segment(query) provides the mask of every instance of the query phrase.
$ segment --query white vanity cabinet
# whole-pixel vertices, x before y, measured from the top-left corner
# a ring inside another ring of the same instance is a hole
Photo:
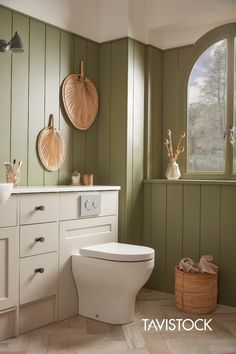
[[[118,193],[119,187],[97,186],[80,187],[58,186],[56,187],[27,187],[17,188],[6,204],[0,210],[0,340],[2,340],[69,317],[78,313],[77,295],[71,268],[71,255],[79,251],[81,247],[97,243],[117,241],[118,230]]]
[[[59,193],[34,193],[32,194],[23,194],[19,196],[19,213],[20,235],[20,292],[19,303],[20,307],[19,314],[19,319],[20,323],[19,330],[21,334],[40,326],[53,322],[57,320],[58,286],[58,223]],[[47,310],[51,303],[51,311]]]
[[[0,311],[17,305],[17,296],[18,290],[17,286],[18,272],[17,266],[18,250],[18,233],[16,227],[8,228],[0,228]]]
[[[15,324],[17,317],[18,293],[19,295],[18,284],[19,275],[18,264],[19,240],[18,236],[17,219],[17,197],[13,197],[2,207],[0,207],[0,340],[3,340],[17,334]]]

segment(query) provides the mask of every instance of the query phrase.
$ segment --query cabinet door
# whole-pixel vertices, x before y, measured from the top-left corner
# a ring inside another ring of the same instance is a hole
[[[18,235],[17,228],[13,227],[11,228],[0,228],[0,310],[12,307],[17,305],[18,293],[18,280],[19,276],[18,257]]]
[[[76,287],[72,273],[71,262],[71,254],[79,252],[80,248],[97,244],[109,242],[117,242],[118,234],[118,220],[117,216],[111,216],[105,217],[90,218],[60,222],[60,244],[59,251],[60,249],[59,260],[59,321],[77,314],[78,312],[78,308],[77,304],[78,298]]]

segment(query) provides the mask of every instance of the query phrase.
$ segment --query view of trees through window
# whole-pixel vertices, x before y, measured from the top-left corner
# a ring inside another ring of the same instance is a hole
[[[187,96],[187,172],[224,172],[225,168],[225,164],[226,138],[225,131],[227,123],[227,65],[227,39],[216,42],[211,46],[199,57],[194,66],[189,77]]]

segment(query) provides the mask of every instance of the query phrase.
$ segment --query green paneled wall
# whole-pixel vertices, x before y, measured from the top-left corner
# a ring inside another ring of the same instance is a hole
[[[146,60],[145,83],[145,139],[144,154],[144,175],[146,179],[155,178],[161,178],[162,172],[162,153],[163,143],[162,145],[163,137],[163,122],[162,118],[163,110],[163,97],[162,93],[163,87],[163,52],[159,49],[150,46],[146,46]]]
[[[98,173],[97,166],[97,144],[98,118],[90,130],[85,132],[79,131],[73,128],[60,108],[60,86],[64,78],[70,73],[79,71],[79,63],[82,58],[85,63],[85,72],[98,88],[98,79],[99,45],[96,43],[59,29],[0,6],[0,38],[10,39],[15,30],[18,30],[24,42],[25,52],[21,54],[0,53],[0,107],[1,111],[0,122],[0,180],[5,181],[4,162],[14,158],[18,160],[23,160],[21,179],[21,185],[52,185],[69,183],[72,170],[76,169],[82,173],[94,173],[96,182]],[[52,172],[45,171],[37,158],[36,142],[39,131],[47,124],[50,113],[54,114],[57,127],[61,130],[66,142],[67,153],[66,160],[58,172]]]
[[[209,254],[213,255],[216,264],[219,265],[219,302],[228,305],[236,306],[236,271],[234,218],[236,201],[236,187],[232,184],[230,185],[218,183],[212,184],[209,182],[184,182],[180,181],[172,183],[164,180],[154,180],[144,182],[144,244],[151,246],[156,250],[156,266],[149,283],[150,287],[161,291],[174,292],[174,267],[182,257],[191,257],[197,262],[202,255]]]
[[[142,237],[142,191],[144,148],[143,144],[144,138],[144,101],[145,57],[145,45],[130,39],[123,39],[112,42],[101,44],[100,49],[99,73],[100,77],[99,86],[101,107],[100,110],[100,119],[98,125],[98,167],[99,183],[116,184],[121,185],[121,189],[119,201],[120,205],[119,222],[119,236],[121,241],[126,242],[141,243]]]

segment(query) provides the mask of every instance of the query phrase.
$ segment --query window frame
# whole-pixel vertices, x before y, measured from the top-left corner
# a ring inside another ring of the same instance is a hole
[[[187,132],[187,123],[188,113],[187,98],[189,76],[196,62],[199,58],[210,46],[219,41],[225,39],[227,40],[227,102],[226,100],[227,114],[226,120],[227,122],[226,129],[228,130],[233,126],[234,94],[234,39],[236,36],[236,23],[224,25],[216,28],[207,33],[194,44],[186,66],[183,71],[181,83],[183,83],[182,90],[182,96],[180,97],[182,105],[182,125],[181,130]],[[236,171],[233,173],[233,146],[230,142],[230,134],[227,134],[226,149],[225,168],[225,172],[187,172],[187,135],[184,142],[185,152],[182,157],[181,163],[182,169],[182,179],[204,179],[208,180],[231,179],[236,179]]]

